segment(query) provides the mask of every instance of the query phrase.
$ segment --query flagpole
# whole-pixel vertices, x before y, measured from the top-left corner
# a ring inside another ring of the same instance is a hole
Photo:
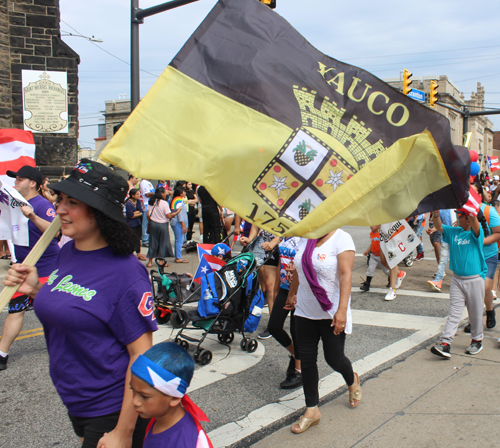
[[[22,264],[26,266],[34,266],[45,251],[60,229],[61,225],[59,214],[57,215],[50,225],[45,231],[32,249],[26,257]],[[18,284],[15,286],[6,286],[0,294],[0,311],[4,308],[22,284]]]

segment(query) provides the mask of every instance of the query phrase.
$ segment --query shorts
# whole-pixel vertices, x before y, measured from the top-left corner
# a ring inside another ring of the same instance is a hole
[[[28,296],[19,293],[15,293],[9,303],[8,308],[8,313],[11,314],[19,313],[26,310],[30,306],[33,304],[34,299]],[[40,283],[45,284],[49,277],[40,277],[39,280]]]
[[[498,263],[498,257],[499,256],[495,255],[485,260],[488,270],[486,276],[486,278],[493,280],[495,273]]]
[[[235,216],[234,212],[225,208],[223,208],[223,218],[230,218]]]
[[[442,241],[442,233],[437,231],[435,232],[434,232],[430,235],[430,239],[431,243],[441,243]]]
[[[82,445],[82,448],[95,448],[104,433],[112,431],[116,426],[119,417],[120,411],[103,416],[95,417],[78,417],[68,414],[75,433],[78,437],[85,439]],[[132,448],[142,448],[145,435],[149,420],[138,417],[133,435]]]
[[[279,246],[277,245],[268,256],[265,261],[265,265],[268,266],[273,266],[277,267],[279,264]]]

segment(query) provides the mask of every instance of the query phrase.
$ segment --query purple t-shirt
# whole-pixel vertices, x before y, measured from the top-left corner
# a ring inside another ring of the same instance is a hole
[[[143,448],[196,448],[198,437],[198,430],[192,417],[187,411],[182,419],[172,427],[158,434],[153,434],[154,425],[151,427],[144,440]]]
[[[157,329],[150,284],[146,268],[132,255],[126,256],[114,255],[112,249],[108,247],[93,251],[80,251],[75,248],[73,240],[62,247],[55,269],[37,295],[34,304],[36,314],[43,325],[50,361],[50,375],[61,398],[71,415],[81,417],[94,417],[106,415],[120,410],[123,398],[125,377],[129,361],[126,345],[134,341],[148,331]]]
[[[56,239],[53,239],[39,260],[35,265],[38,271],[38,275],[41,277],[47,277],[54,269],[58,254],[59,254],[59,247]],[[28,201],[33,208],[36,215],[41,218],[51,223],[56,218],[56,212],[52,204],[46,199],[39,195],[37,195]],[[41,230],[30,220],[28,221],[29,237],[29,246],[23,246],[15,245],[15,254],[18,263],[22,263],[31,250],[38,241],[42,234]]]

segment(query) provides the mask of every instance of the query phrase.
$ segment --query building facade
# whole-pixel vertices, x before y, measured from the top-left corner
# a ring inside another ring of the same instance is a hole
[[[0,128],[14,128],[23,129],[23,104],[21,70],[54,71],[67,71],[68,87],[68,133],[34,133],[36,148],[36,164],[45,175],[56,177],[68,172],[77,162],[78,114],[78,72],[79,56],[60,38],[60,19],[59,0],[0,0]]]

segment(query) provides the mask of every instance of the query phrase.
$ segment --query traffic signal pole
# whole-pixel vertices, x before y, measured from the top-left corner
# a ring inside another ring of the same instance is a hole
[[[465,105],[463,110],[460,110],[440,102],[436,102],[436,104],[451,110],[461,115],[463,119],[463,134],[466,134],[468,131],[468,119],[473,116],[493,115],[500,114],[500,109],[494,110],[471,111]]]
[[[144,18],[172,9],[192,3],[200,0],[174,0],[144,9],[139,9],[139,0],[131,0],[131,112],[136,107],[140,100],[140,72],[139,49],[139,28],[140,24],[144,23]]]

